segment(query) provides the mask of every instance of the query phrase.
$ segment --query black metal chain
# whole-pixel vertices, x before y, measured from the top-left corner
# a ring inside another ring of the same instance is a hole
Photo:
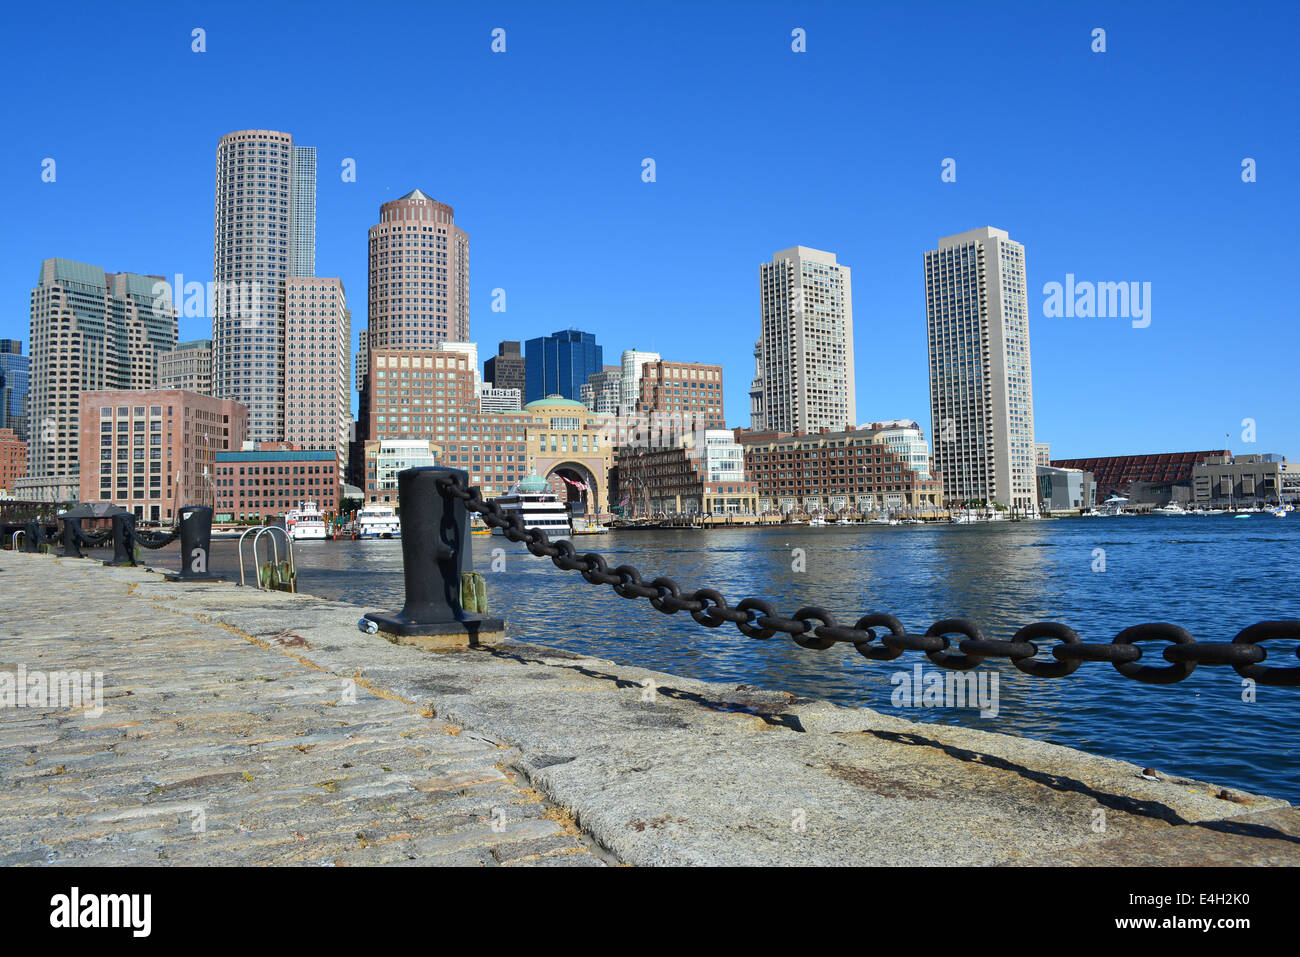
[[[180,527],[178,523],[166,534],[160,533],[156,535],[152,533],[139,531],[134,528],[130,528],[130,536],[133,543],[147,549],[159,549],[164,547],[177,539],[180,534]]]
[[[96,548],[105,545],[112,539],[113,533],[112,529],[107,529],[98,533],[91,534],[84,531],[79,524],[73,524],[74,535],[79,544],[84,546]]]
[[[1300,640],[1300,620],[1264,621],[1246,627],[1229,642],[1200,642],[1182,627],[1166,623],[1144,623],[1124,629],[1109,644],[1085,643],[1071,627],[1057,622],[1035,622],[1022,627],[1008,640],[987,639],[974,621],[957,617],[936,622],[922,635],[910,634],[898,619],[889,614],[866,614],[851,627],[839,625],[829,612],[817,606],[803,606],[788,617],[780,616],[768,601],[747,597],[732,608],[717,589],[701,588],[686,595],[673,579],[660,575],[646,584],[637,568],[626,564],[610,569],[604,557],[591,551],[580,555],[568,538],[552,542],[542,528],[527,529],[519,512],[505,513],[496,503],[483,501],[479,487],[466,485],[459,476],[439,477],[438,486],[512,541],[525,543],[532,555],[550,558],[556,567],[579,572],[588,583],[608,585],[624,599],[644,598],[665,615],[687,610],[695,621],[711,629],[730,622],[745,636],[764,641],[779,632],[789,634],[800,647],[823,651],[838,642],[851,643],[859,654],[871,660],[891,661],[906,651],[921,651],[940,668],[960,671],[975,668],[987,658],[1007,658],[1021,672],[1040,679],[1070,676],[1085,661],[1109,662],[1124,676],[1149,684],[1172,684],[1186,679],[1198,665],[1233,667],[1241,676],[1267,686],[1300,687],[1300,668],[1263,665],[1268,653],[1258,643],[1270,640]],[[1171,642],[1162,652],[1169,666],[1142,665],[1143,649],[1136,642],[1155,640]],[[1039,660],[1037,641],[1057,640],[1050,652],[1055,661]],[[876,628],[887,629],[876,645]]]

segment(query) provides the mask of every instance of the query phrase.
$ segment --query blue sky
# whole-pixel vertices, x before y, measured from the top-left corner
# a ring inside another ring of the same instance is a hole
[[[452,206],[471,239],[471,331],[485,357],[501,338],[523,339],[570,326],[595,333],[611,363],[623,348],[655,349],[673,360],[723,363],[728,424],[745,426],[758,316],[758,264],[795,243],[831,250],[853,271],[858,420],[912,417],[929,427],[922,256],[940,237],[986,224],[1006,229],[1027,248],[1037,438],[1062,457],[1227,447],[1299,455],[1296,225],[1300,134],[1292,43],[1300,17],[1295,3],[1033,3],[793,4],[789,3],[132,3],[10,7],[0,49],[6,147],[0,155],[0,337],[28,338],[28,297],[43,257],[62,256],[121,270],[210,280],[215,147],[221,134],[241,128],[277,128],[318,149],[317,273],[344,279],[356,331],[366,320],[366,236],[381,203],[417,187]],[[1044,283],[1077,280],[1151,282],[1151,326],[1136,330],[1127,319],[1043,318]],[[182,319],[181,339],[210,336],[209,320]],[[1257,183],[1241,182],[1242,158],[1257,160]],[[957,182],[940,182],[943,158],[957,160]],[[192,28],[206,30],[207,53],[191,52]],[[506,29],[506,53],[491,53],[491,30]],[[656,159],[657,182],[641,182],[642,158]],[[806,30],[807,53],[791,52],[792,29]],[[1256,420],[1257,443],[1241,442],[1243,418]],[[343,158],[356,159],[357,182],[339,177]],[[41,182],[43,158],[56,159],[56,182]],[[1106,29],[1106,53],[1090,51],[1095,27]],[[491,311],[492,289],[506,289],[506,312]]]

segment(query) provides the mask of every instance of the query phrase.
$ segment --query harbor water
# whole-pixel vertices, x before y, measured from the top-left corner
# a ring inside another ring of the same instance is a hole
[[[1246,521],[1227,516],[1129,516],[953,526],[780,527],[614,532],[574,539],[579,551],[600,551],[610,563],[636,565],[646,582],[660,574],[675,578],[684,594],[703,586],[718,588],[733,606],[746,596],[768,599],[784,615],[803,605],[823,606],[845,625],[868,612],[889,612],[918,634],[942,618],[963,617],[978,621],[986,637],[1008,638],[1026,622],[1064,621],[1087,642],[1109,641],[1129,624],[1164,621],[1183,626],[1198,640],[1230,641],[1241,628],[1261,620],[1300,619],[1300,513],[1281,519],[1258,513]],[[491,614],[505,617],[512,637],[694,678],[784,690],[801,697],[865,706],[913,720],[945,722],[1031,737],[1300,803],[1300,689],[1257,687],[1252,702],[1232,668],[1203,666],[1181,683],[1159,687],[1124,678],[1109,664],[1086,662],[1067,679],[1031,679],[1003,660],[979,666],[998,675],[997,714],[983,716],[971,701],[964,707],[895,707],[894,692],[919,664],[925,673],[937,671],[920,652],[908,652],[891,662],[873,662],[841,643],[826,651],[804,650],[782,635],[766,641],[745,638],[731,624],[709,630],[684,612],[664,616],[642,600],[628,601],[497,536],[473,536],[475,567],[486,576]],[[302,592],[363,605],[370,610],[397,610],[403,603],[401,544],[397,541],[299,542],[295,550]],[[235,541],[214,542],[213,570],[239,578]],[[1293,641],[1267,643],[1270,665],[1299,666]],[[1146,663],[1164,666],[1163,641],[1144,644]],[[152,559],[159,568],[176,563],[174,545]]]

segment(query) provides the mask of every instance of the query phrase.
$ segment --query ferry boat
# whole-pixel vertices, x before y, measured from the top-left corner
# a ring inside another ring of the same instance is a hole
[[[329,537],[327,522],[314,501],[303,501],[298,508],[291,510],[285,514],[285,531],[294,541],[313,540],[324,540]]]
[[[400,521],[392,505],[373,503],[362,508],[357,514],[354,527],[354,539],[400,539],[401,535]]]
[[[507,516],[515,512],[520,513],[526,529],[538,528],[544,530],[550,538],[567,537],[572,534],[568,505],[550,490],[547,481],[534,472],[514,486],[506,495],[491,499]],[[493,534],[504,535],[502,529],[494,529]]]

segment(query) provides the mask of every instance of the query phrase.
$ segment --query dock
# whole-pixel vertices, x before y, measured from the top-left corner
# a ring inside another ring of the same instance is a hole
[[[171,582],[145,568],[108,568],[95,561],[2,551],[0,555],[0,673],[102,672],[103,709],[44,706],[0,708],[0,865],[90,864],[589,866],[632,865],[1300,865],[1300,812],[1285,802],[1025,738],[908,720],[755,687],[697,681],[532,644],[514,622],[500,645],[430,652],[358,630],[357,619],[372,608],[231,584]]]

